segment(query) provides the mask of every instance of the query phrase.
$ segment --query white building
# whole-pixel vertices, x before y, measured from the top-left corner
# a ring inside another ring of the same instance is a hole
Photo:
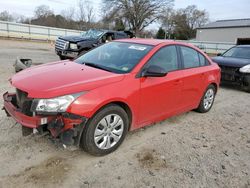
[[[222,42],[232,42],[236,44],[250,44],[250,19],[234,19],[232,20],[221,20],[214,22],[208,24],[197,29],[196,38],[197,41],[201,41]]]

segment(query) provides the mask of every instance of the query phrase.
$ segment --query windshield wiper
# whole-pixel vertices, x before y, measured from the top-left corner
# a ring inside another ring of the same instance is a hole
[[[99,65],[94,63],[84,62],[86,63],[82,63],[85,65],[100,69],[110,72],[112,72],[110,69],[104,66]]]

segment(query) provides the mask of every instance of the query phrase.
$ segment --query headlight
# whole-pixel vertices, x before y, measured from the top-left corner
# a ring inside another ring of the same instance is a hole
[[[241,70],[238,70],[242,73],[250,73],[250,64],[248,65],[247,65],[239,69]]]
[[[64,49],[68,49],[69,45],[69,42],[65,42],[64,47]]]
[[[77,44],[71,43],[70,44],[70,49],[78,49]]]
[[[84,93],[77,93],[79,94],[67,95],[58,97],[49,99],[39,99],[36,108],[36,112],[65,112],[71,103],[78,97]]]

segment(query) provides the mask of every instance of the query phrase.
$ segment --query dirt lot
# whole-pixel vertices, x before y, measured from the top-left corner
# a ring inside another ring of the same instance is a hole
[[[116,152],[104,157],[93,157],[80,150],[64,149],[45,137],[34,135],[27,137],[21,137],[21,127],[5,115],[4,111],[0,111],[0,187],[87,187],[139,187],[246,187],[250,187],[250,94],[228,87],[222,87],[219,91],[213,108],[208,114],[201,114],[194,112],[189,112],[154,125],[150,127],[129,133],[123,144]],[[14,74],[13,63],[17,56],[30,57],[37,63],[45,63],[58,59],[54,52],[53,45],[42,43],[0,40],[0,95],[9,90],[13,90],[8,82],[8,78]],[[1,98],[0,107],[4,103]]]

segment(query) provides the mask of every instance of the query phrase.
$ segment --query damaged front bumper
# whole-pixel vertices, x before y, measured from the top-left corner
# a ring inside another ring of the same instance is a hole
[[[3,110],[5,110],[8,116],[10,116],[18,123],[22,125],[25,129],[36,130],[41,133],[45,131],[49,131],[54,138],[59,138],[63,144],[68,145],[74,145],[79,146],[80,140],[82,133],[84,127],[87,121],[87,118],[80,116],[68,113],[64,113],[49,115],[38,115],[35,113],[31,116],[24,114],[21,110],[16,104],[16,93],[10,93],[6,92],[3,96],[4,100],[4,105]]]
[[[250,74],[248,73],[241,73],[237,67],[220,66],[221,70],[221,80],[225,82],[234,82],[240,84],[244,86],[246,86],[250,85]]]

